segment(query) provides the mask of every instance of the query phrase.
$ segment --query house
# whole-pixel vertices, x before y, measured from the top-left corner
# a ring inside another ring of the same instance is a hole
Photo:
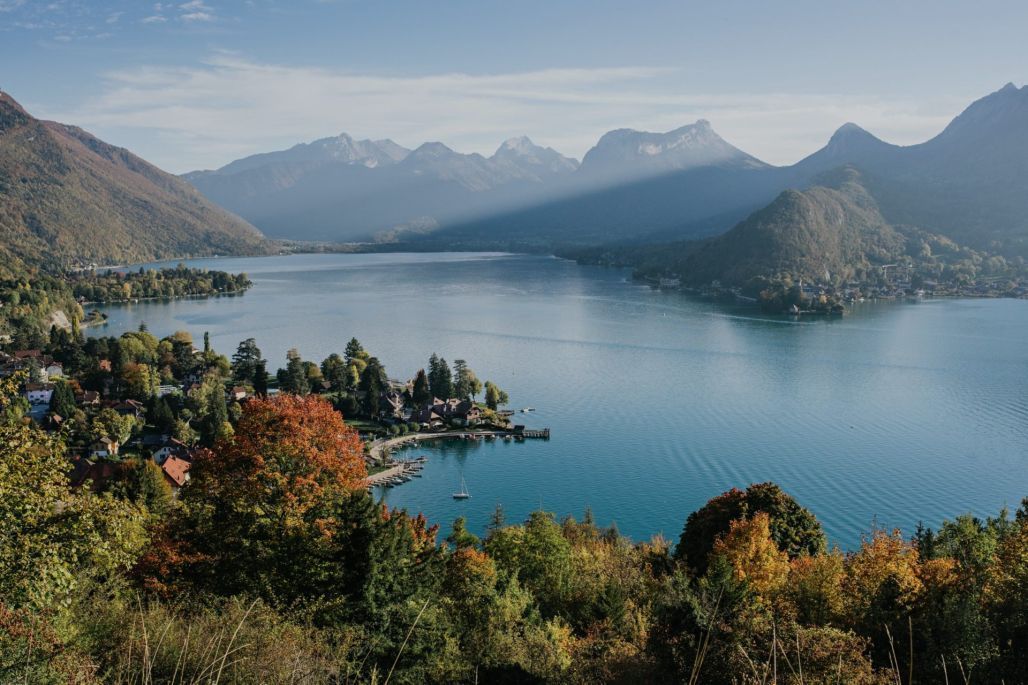
[[[229,393],[229,400],[240,401],[246,398],[248,394],[245,388],[238,386],[234,386]]]
[[[49,380],[63,377],[63,366],[60,362],[52,361],[42,369],[43,375]]]
[[[188,448],[186,444],[172,437],[168,437],[152,451],[152,456],[156,464],[161,465],[170,458],[177,457],[182,458],[188,454]]]
[[[396,419],[400,419],[404,418],[405,399],[399,392],[393,391],[383,393],[380,399],[380,405],[385,415]]]
[[[189,479],[189,470],[191,466],[190,462],[176,456],[170,456],[165,460],[161,466],[162,471],[172,488],[177,489],[182,487]]]
[[[78,488],[90,481],[93,491],[101,490],[105,484],[116,476],[118,469],[118,465],[111,462],[96,462],[80,457],[75,459],[70,477],[70,483],[72,487]]]
[[[117,455],[119,450],[119,443],[105,436],[102,436],[90,445],[90,457],[94,459],[102,459]]]
[[[419,424],[433,426],[437,424],[452,423],[464,426],[469,426],[478,422],[481,418],[481,410],[471,401],[452,398],[444,401],[436,399],[429,405],[414,413],[411,419]]]
[[[25,387],[25,396],[31,405],[49,404],[53,395],[54,385],[50,383],[28,383]]]
[[[143,414],[145,407],[141,402],[131,399],[123,400],[125,401],[112,403],[111,408],[122,416],[132,416],[136,419]]]
[[[159,385],[156,392],[156,397],[161,398],[171,395],[180,393],[180,389],[174,385]]]
[[[37,349],[31,349],[27,350],[22,350],[14,351],[13,355],[16,360],[22,360],[35,359],[38,361],[42,362],[43,358],[42,352]]]
[[[100,393],[96,391],[87,391],[89,390],[83,392],[79,400],[80,406],[87,407],[95,407],[101,405],[101,400]]]

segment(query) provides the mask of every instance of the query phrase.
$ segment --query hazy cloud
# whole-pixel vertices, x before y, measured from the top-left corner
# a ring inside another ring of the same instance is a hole
[[[214,13],[211,7],[201,0],[190,0],[187,2],[183,3],[178,6],[182,12],[180,19],[187,22],[209,22],[215,19]]]
[[[705,117],[731,143],[771,163],[791,163],[823,145],[837,126],[852,120],[892,143],[919,142],[940,131],[961,103],[946,103],[930,111],[911,103],[826,94],[690,94],[680,83],[681,74],[673,70],[642,67],[538,70],[527,72],[479,75],[452,73],[417,76],[359,73],[343,70],[263,64],[223,52],[195,67],[141,67],[108,73],[100,95],[72,111],[45,113],[55,118],[92,128],[95,132],[127,146],[171,171],[216,167],[243,155],[279,148],[344,131],[363,137],[388,137],[410,146],[437,139],[465,152],[492,153],[503,139],[525,133],[539,143],[579,157],[607,130],[624,127],[665,131]]]

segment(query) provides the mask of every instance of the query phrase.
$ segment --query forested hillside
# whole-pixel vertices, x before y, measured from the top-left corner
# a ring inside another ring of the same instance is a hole
[[[244,221],[208,201],[184,181],[153,166],[124,149],[112,146],[77,128],[33,118],[5,92],[0,99],[0,276],[8,276],[21,267],[40,267],[57,270],[80,265],[130,263],[166,258],[223,254],[258,254],[268,249],[260,233]]]

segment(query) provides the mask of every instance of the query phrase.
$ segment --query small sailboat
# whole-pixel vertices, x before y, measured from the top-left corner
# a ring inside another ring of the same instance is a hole
[[[463,475],[461,477],[461,484],[460,491],[453,493],[452,498],[459,500],[469,499],[471,496],[467,490],[466,484]]]

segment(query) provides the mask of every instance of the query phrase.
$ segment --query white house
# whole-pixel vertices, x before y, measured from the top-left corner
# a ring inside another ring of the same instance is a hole
[[[59,362],[51,362],[43,368],[43,375],[49,380],[63,377],[63,365]]]
[[[54,388],[53,384],[47,383],[27,383],[26,388],[25,395],[30,404],[36,405],[43,404],[49,404],[53,394]]]

